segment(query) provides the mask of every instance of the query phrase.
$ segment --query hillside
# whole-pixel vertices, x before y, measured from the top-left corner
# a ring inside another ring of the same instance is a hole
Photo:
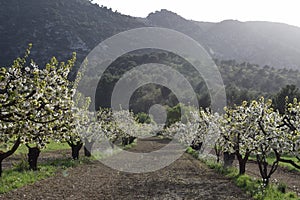
[[[184,33],[190,36],[204,46],[209,53],[215,58],[222,60],[234,59],[240,62],[244,62],[244,61],[258,64],[263,66],[267,65],[278,68],[300,68],[300,28],[280,23],[264,22],[241,22],[234,20],[226,20],[219,23],[199,22],[186,20],[174,13],[166,10],[161,10],[161,11],[150,14],[147,18],[149,24],[161,27],[171,28]]]
[[[249,101],[263,96],[267,98],[273,98],[277,95],[279,91],[287,85],[294,85],[300,88],[300,75],[299,70],[287,69],[278,69],[267,66],[261,66],[245,62],[240,63],[234,60],[228,60],[226,61],[214,60],[220,72],[225,86],[227,98],[227,103],[230,105],[242,103],[245,100]],[[160,64],[168,65],[185,76],[193,88],[197,95],[198,102],[202,107],[206,107],[210,105],[210,97],[205,82],[199,74],[192,66],[180,57],[174,54],[170,53],[149,50],[146,54],[145,51],[135,51],[124,55],[115,60],[105,72],[100,79],[92,74],[86,74],[90,77],[90,81],[97,80],[98,85],[96,95],[97,102],[95,107],[109,107],[111,104],[111,96],[116,83],[120,80],[123,75],[137,66],[159,60]],[[141,87],[135,91],[130,100],[130,105],[133,110],[140,112],[147,112],[151,106],[157,104],[174,106],[179,103],[175,95],[169,89],[153,84],[149,84]],[[136,75],[138,80],[146,80],[152,75],[140,73]],[[185,94],[185,90],[181,89],[183,96],[190,96]],[[159,74],[164,74],[164,70],[156,73]],[[89,88],[88,83],[84,88]]]
[[[222,60],[229,60],[233,59],[239,62],[250,62],[263,66],[267,65],[278,68],[289,68],[300,69],[300,28],[283,24],[267,22],[242,22],[231,20],[223,21],[219,23],[199,22],[187,20],[173,12],[165,10],[158,11],[150,14],[147,18],[135,18],[117,13],[106,7],[93,4],[86,0],[2,0],[0,4],[0,65],[7,65],[11,63],[13,59],[22,54],[26,48],[28,43],[33,43],[34,47],[32,53],[32,55],[41,66],[54,55],[61,60],[65,60],[70,57],[72,52],[77,52],[79,62],[99,43],[105,39],[119,32],[134,28],[148,26],[156,26],[174,29],[182,32],[190,36],[202,44],[213,57]]]
[[[86,0],[28,0],[24,1],[20,0],[2,0],[0,4],[0,65],[5,65],[10,63],[15,58],[22,55],[28,44],[33,43],[32,57],[39,63],[46,63],[53,55],[61,60],[65,60],[69,58],[73,52],[77,52],[78,58],[80,62],[89,52],[93,48],[101,41],[119,32],[133,28],[145,25],[131,17],[119,14],[114,12],[110,9],[92,4]]]

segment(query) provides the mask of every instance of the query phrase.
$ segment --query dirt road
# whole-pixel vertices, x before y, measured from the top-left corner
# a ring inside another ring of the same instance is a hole
[[[0,195],[0,199],[53,199],[57,200],[64,199],[74,200],[79,199],[131,199],[186,199],[223,200],[252,199],[238,188],[228,179],[218,174],[188,154],[184,154],[178,160],[167,167],[157,171],[143,174],[136,174],[121,172],[111,169],[96,161],[91,164],[85,164],[75,168],[57,174],[56,176],[10,192],[4,195]],[[144,139],[139,140],[137,146],[133,147],[130,151],[135,152],[147,152],[158,149],[164,145],[164,141],[156,138]]]

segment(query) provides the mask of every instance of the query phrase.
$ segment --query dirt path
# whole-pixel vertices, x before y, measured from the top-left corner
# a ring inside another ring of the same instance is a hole
[[[134,174],[115,171],[98,162],[86,165],[82,165],[76,168],[71,169],[66,172],[57,174],[56,176],[19,189],[0,196],[0,199],[68,199],[72,200],[79,199],[199,199],[212,200],[221,199],[219,200],[252,199],[246,195],[228,179],[215,173],[213,170],[207,168],[204,164],[185,153],[181,158],[169,166],[155,172],[140,174]],[[138,141],[138,145],[129,150],[135,152],[148,152],[152,150],[157,149],[164,145],[164,141],[157,139],[144,139]]]

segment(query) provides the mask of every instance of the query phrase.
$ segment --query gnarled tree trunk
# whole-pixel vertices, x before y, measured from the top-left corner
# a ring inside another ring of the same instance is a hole
[[[125,146],[130,144],[133,143],[136,138],[137,137],[130,136],[128,137],[123,137],[122,140],[122,145]]]
[[[18,138],[11,149],[12,150],[10,150],[6,152],[0,152],[0,178],[2,175],[2,161],[6,158],[12,155],[18,148],[20,144],[21,143],[20,138]]]
[[[189,146],[196,151],[200,151],[201,148],[203,143],[201,142],[197,142],[193,141],[191,145]]]
[[[217,163],[221,162],[220,161],[221,153],[221,148],[219,148],[215,143],[214,147],[215,153],[217,157]]]
[[[236,153],[237,159],[239,163],[239,175],[241,175],[245,174],[246,170],[246,164],[250,155],[250,152],[248,151],[247,150],[244,157],[237,151]]]
[[[128,143],[128,138],[127,137],[123,137],[122,140],[122,146],[126,146]]]
[[[130,136],[129,139],[129,144],[132,144],[136,138],[137,137]]]
[[[69,142],[68,143],[72,150],[72,157],[74,160],[78,160],[79,158],[79,154],[81,147],[82,149],[83,143],[80,141],[78,141],[74,143],[73,141]]]
[[[276,159],[270,167],[267,161],[265,152],[261,155],[257,155],[257,161],[260,173],[263,180],[263,183],[265,187],[268,186],[269,182],[270,179],[272,174],[277,170],[279,161]],[[268,172],[268,165],[270,169]]]
[[[40,149],[37,147],[30,147],[29,145],[25,145],[27,146],[29,151],[28,154],[28,161],[30,170],[32,170],[36,171],[37,169],[37,161],[40,154]]]

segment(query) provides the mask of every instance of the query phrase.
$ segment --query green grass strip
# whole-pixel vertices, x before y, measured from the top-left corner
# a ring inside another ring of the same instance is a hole
[[[240,175],[238,174],[238,170],[235,168],[227,168],[225,169],[220,163],[216,163],[216,161],[212,160],[207,160],[199,159],[203,162],[210,168],[213,169],[220,174],[225,176],[229,178],[240,188],[255,199],[258,200],[300,200],[300,198],[293,192],[286,192],[287,187],[286,184],[282,183],[274,184],[269,184],[268,188],[263,187],[262,181],[254,178],[247,175]],[[189,147],[186,151],[186,152],[190,154],[194,157],[198,159],[198,152]]]

